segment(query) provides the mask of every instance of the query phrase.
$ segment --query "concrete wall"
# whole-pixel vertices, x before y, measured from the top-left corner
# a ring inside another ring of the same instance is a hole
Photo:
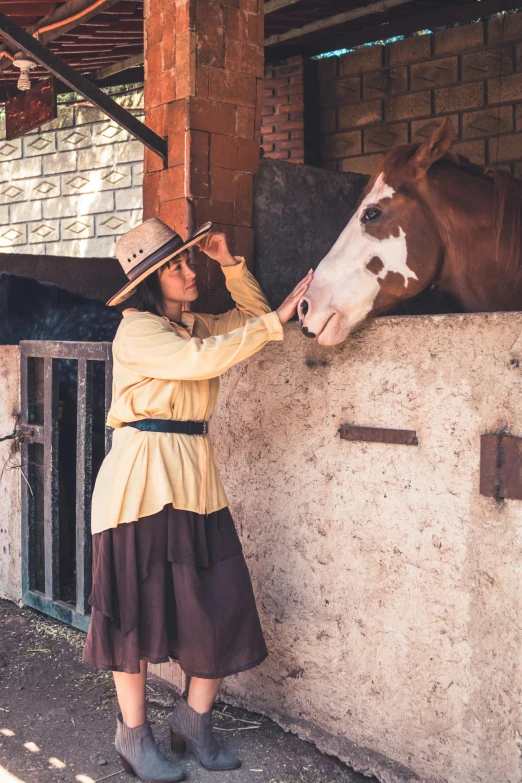
[[[56,120],[18,139],[7,141],[2,121],[0,128],[0,252],[5,252],[84,257],[112,257],[115,242],[119,236],[141,221],[142,211],[143,145],[97,109],[84,106],[69,107],[61,106]],[[119,98],[118,102],[143,119],[143,92]]]
[[[417,780],[456,783],[517,783],[522,780],[520,752],[522,677],[522,501],[508,501],[502,507],[479,493],[480,434],[502,427],[522,436],[521,354],[522,313],[381,319],[340,347],[325,349],[302,337],[294,323],[287,327],[284,343],[274,343],[225,375],[212,429],[217,459],[249,565],[270,654],[261,666],[226,680],[221,693],[226,699],[262,712],[359,769],[376,774],[381,781]],[[337,432],[341,422],[418,430],[420,445],[414,447],[341,441]]]
[[[20,452],[16,451],[13,440],[0,441],[0,597],[18,601],[21,596],[21,538],[20,527],[21,517],[20,494],[20,458]],[[19,346],[0,346],[0,398],[2,402],[0,409],[0,437],[11,434],[14,429],[20,408],[19,377]]]

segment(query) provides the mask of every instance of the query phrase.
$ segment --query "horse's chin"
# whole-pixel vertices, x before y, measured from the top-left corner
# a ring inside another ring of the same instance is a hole
[[[352,330],[343,317],[336,313],[334,313],[328,320],[322,330],[317,336],[317,341],[319,345],[332,347],[345,341],[351,332]]]
[[[347,323],[345,319],[337,314],[334,314],[328,321],[322,331],[317,337],[318,344],[331,347],[343,343],[349,337],[365,328],[372,317],[366,316],[354,323]]]

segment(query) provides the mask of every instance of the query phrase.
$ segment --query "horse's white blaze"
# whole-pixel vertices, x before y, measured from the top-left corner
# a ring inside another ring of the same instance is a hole
[[[370,204],[376,204],[380,201],[386,198],[391,198],[395,194],[395,190],[385,182],[383,173],[381,173],[377,179],[371,192],[367,196],[361,204],[359,210],[359,214]]]
[[[417,279],[416,275],[407,265],[407,245],[405,232],[400,227],[398,235],[379,240],[369,234],[361,221],[362,215],[367,208],[395,195],[395,190],[387,184],[382,173],[376,181],[372,190],[366,197],[330,251],[320,263],[314,274],[314,278],[305,297],[310,302],[310,330],[314,332],[314,315],[319,316],[319,311],[336,312],[343,322],[344,330],[350,331],[366,318],[371,311],[380,289],[379,280],[385,279],[388,273],[397,273],[403,276],[406,288],[410,279]],[[383,266],[377,274],[367,270],[367,264],[375,257],[379,258]]]

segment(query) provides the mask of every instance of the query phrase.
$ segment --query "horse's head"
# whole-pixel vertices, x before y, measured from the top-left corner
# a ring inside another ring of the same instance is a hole
[[[369,183],[353,216],[330,251],[319,264],[306,294],[297,307],[303,333],[309,337],[316,337],[321,345],[334,345],[340,343],[356,328],[369,318],[389,310],[399,302],[422,292],[434,279],[440,270],[444,252],[443,244],[433,217],[422,196],[427,187],[427,172],[436,161],[450,154],[452,131],[449,118],[424,143],[395,148],[384,160],[381,168]]]

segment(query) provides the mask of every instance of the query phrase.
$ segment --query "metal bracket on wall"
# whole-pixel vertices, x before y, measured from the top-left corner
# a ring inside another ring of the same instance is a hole
[[[168,145],[166,139],[162,138],[101,90],[87,78],[76,71],[60,58],[55,55],[39,41],[16,24],[7,16],[0,12],[0,33],[13,44],[18,47],[62,81],[95,105],[109,117],[158,155],[167,161]]]
[[[419,442],[416,431],[370,427],[366,427],[355,425],[344,424],[338,429],[341,439],[353,441],[360,441],[404,445],[417,446]]]
[[[480,494],[494,498],[500,503],[505,499],[511,499],[522,500],[522,437],[513,436],[503,432],[481,436],[480,464]]]

